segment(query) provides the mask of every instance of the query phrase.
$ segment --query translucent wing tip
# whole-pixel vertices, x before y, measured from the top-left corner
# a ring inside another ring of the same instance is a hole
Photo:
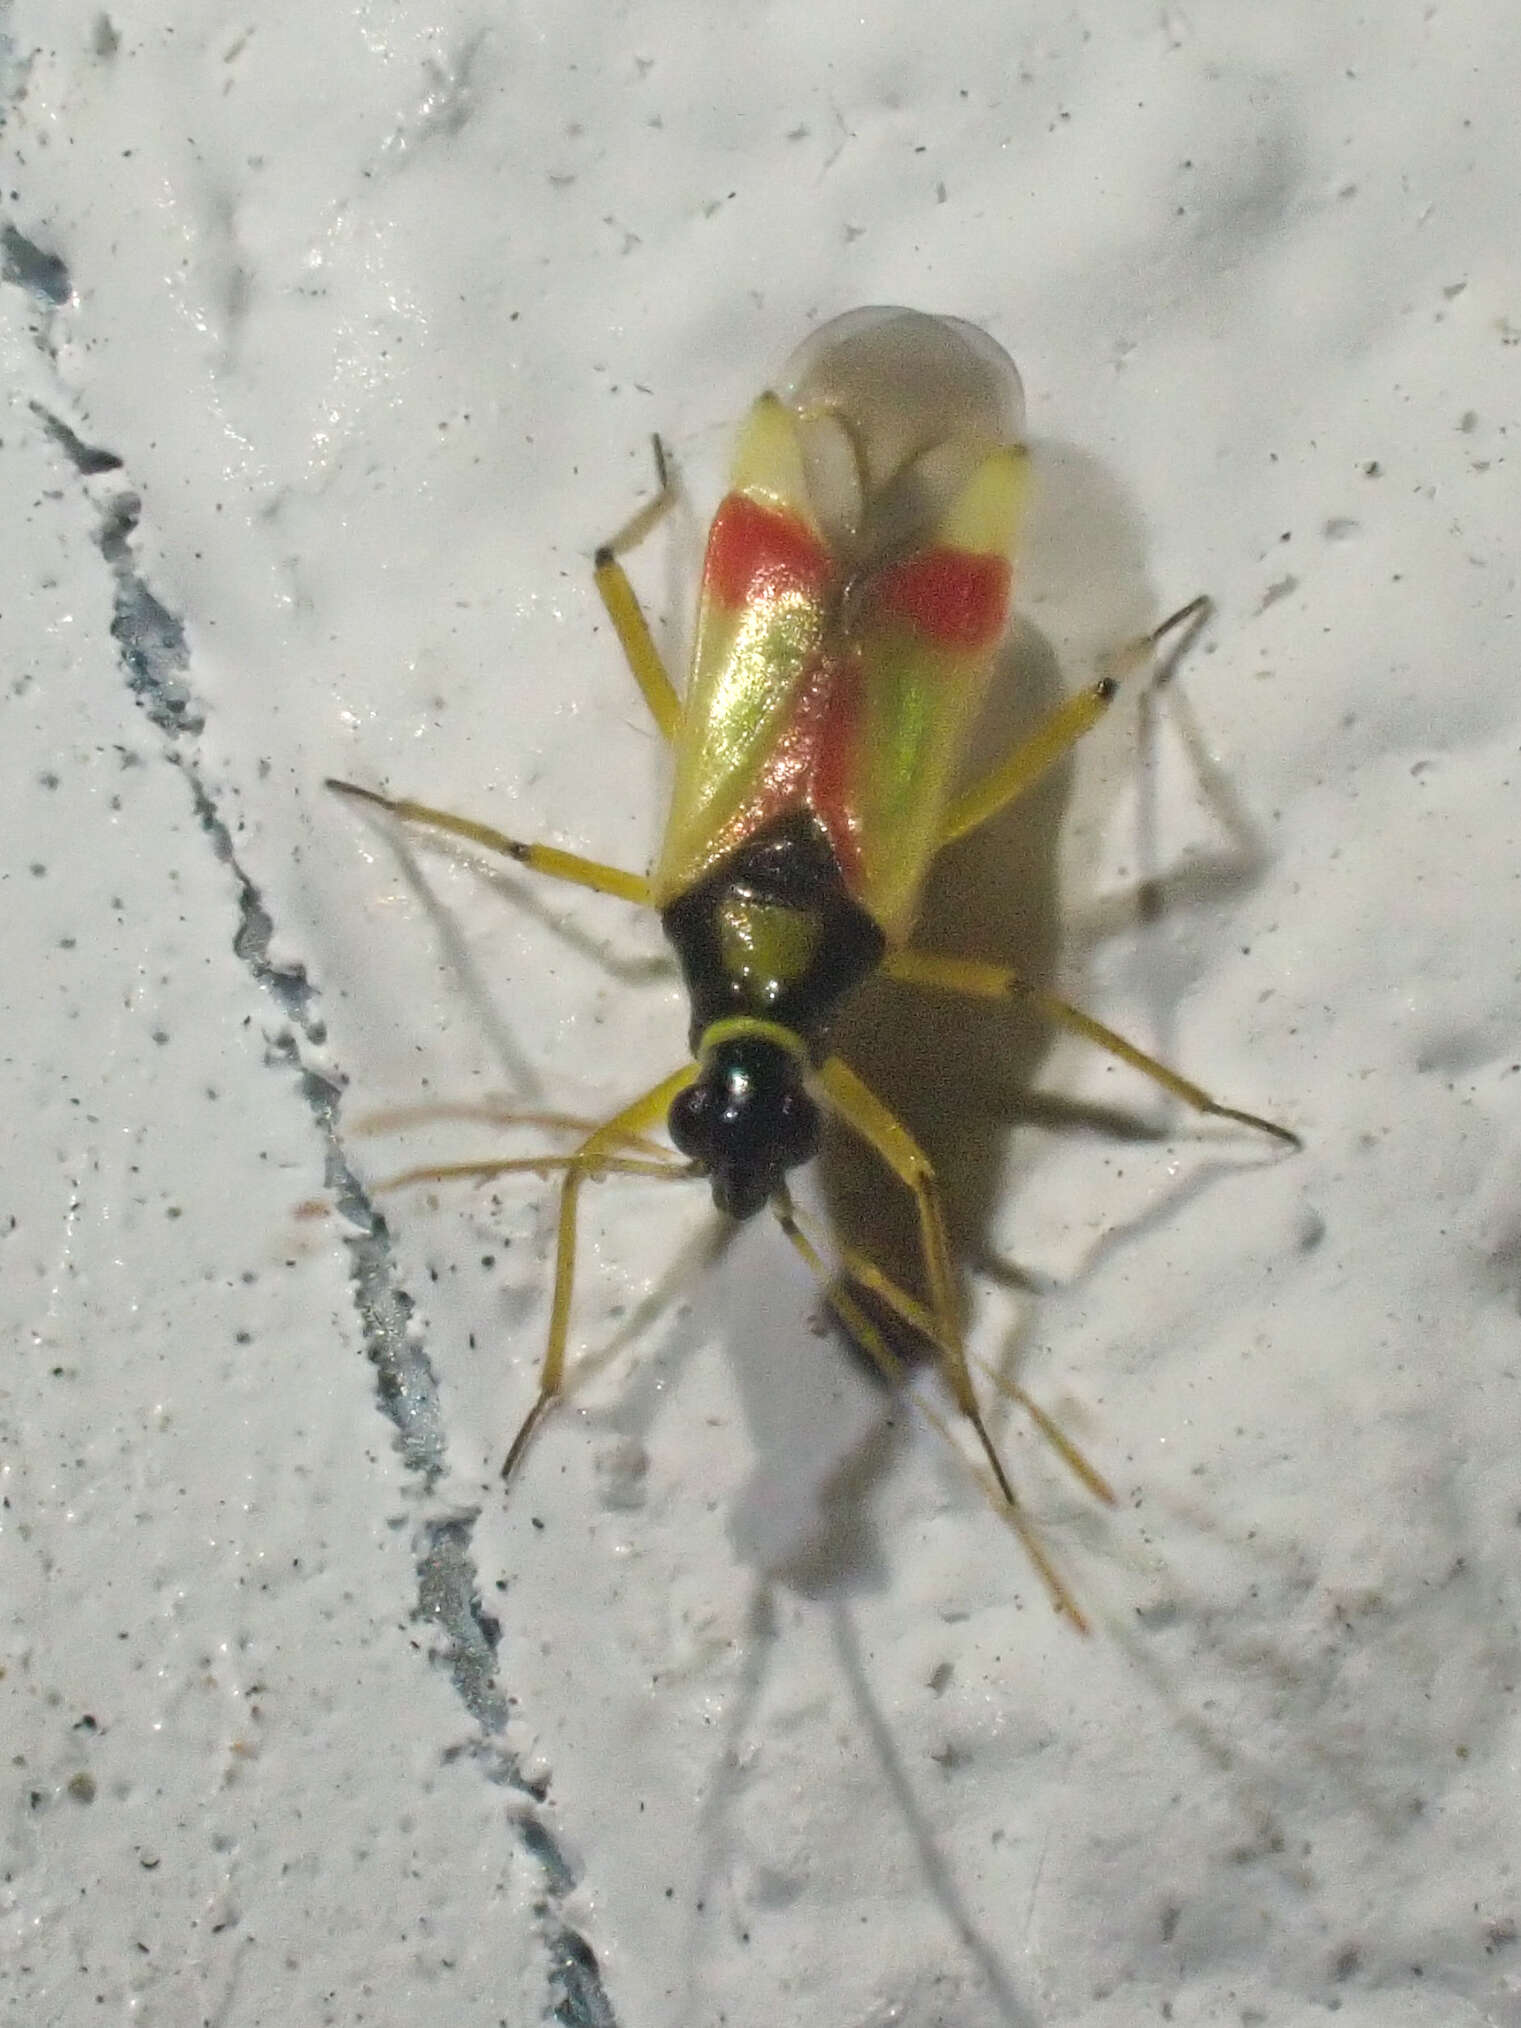
[[[935,444],[960,435],[1004,443],[1019,442],[1024,426],[1023,389],[1012,359],[992,337],[969,322],[894,306],[871,306],[844,313],[815,330],[790,356],[777,385],[783,399],[802,414],[827,413],[841,417],[857,436],[867,457],[865,479],[875,491],[906,463]]]
[[[1019,375],[1010,357],[987,333],[961,320],[890,306],[874,306],[847,312],[817,329],[791,354],[777,390],[796,420],[809,500],[820,525],[842,552],[864,563],[902,546],[930,527],[991,452],[1020,443],[1025,407]]]

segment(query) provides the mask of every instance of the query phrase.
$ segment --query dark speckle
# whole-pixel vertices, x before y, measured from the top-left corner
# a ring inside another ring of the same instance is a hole
[[[1342,1983],[1354,1976],[1361,1967],[1362,1961],[1360,1949],[1355,1944],[1347,1943],[1339,1950],[1332,1962],[1331,1975],[1336,1982]]]
[[[1175,1600],[1166,1599],[1151,1605],[1135,1609],[1137,1624],[1146,1632],[1161,1632],[1173,1626],[1180,1617],[1179,1608]]]
[[[58,256],[48,253],[29,240],[13,226],[6,225],[0,232],[0,272],[6,280],[17,284],[52,307],[59,307],[68,301],[73,290],[66,264]]]

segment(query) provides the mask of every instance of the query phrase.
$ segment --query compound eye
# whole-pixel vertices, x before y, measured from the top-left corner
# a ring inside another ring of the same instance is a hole
[[[805,1092],[793,1089],[783,1096],[777,1114],[775,1144],[779,1170],[786,1170],[810,1160],[817,1151],[820,1127],[819,1108]]]
[[[710,1163],[712,1151],[714,1093],[710,1086],[697,1080],[677,1094],[670,1107],[666,1125],[672,1141],[679,1152],[691,1159]]]

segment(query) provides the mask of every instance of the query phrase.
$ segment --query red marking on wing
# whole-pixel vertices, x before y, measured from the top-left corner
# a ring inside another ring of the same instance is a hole
[[[934,644],[955,650],[970,651],[990,646],[1005,625],[1011,579],[1010,565],[1004,557],[948,548],[931,548],[903,560],[884,572],[875,586],[875,604],[879,614],[905,620]]]
[[[828,550],[798,516],[760,504],[742,493],[730,493],[721,504],[711,526],[703,576],[704,595],[731,610],[790,594],[818,597],[834,570]]]

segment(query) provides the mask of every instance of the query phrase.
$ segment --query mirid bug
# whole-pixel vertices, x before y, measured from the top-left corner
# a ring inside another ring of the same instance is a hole
[[[508,1477],[564,1381],[582,1183],[610,1171],[707,1178],[720,1213],[744,1220],[767,1208],[821,1279],[846,1330],[895,1379],[900,1363],[860,1298],[861,1290],[933,1347],[956,1405],[975,1433],[1004,1504],[1061,1607],[1076,1609],[1027,1528],[971,1385],[951,1253],[934,1172],[908,1131],[829,1046],[836,1012],[874,970],[929,990],[1021,1000],[1144,1072],[1192,1108],[1296,1143],[1290,1130],[1222,1103],[1095,1020],[995,964],[914,948],[911,939],[921,887],[935,855],[1026,791],[1102,716],[1123,673],[1206,608],[1198,599],[1129,648],[979,779],[959,782],[968,735],[993,672],[1009,609],[1010,555],[1028,482],[1020,379],[1005,352],[982,331],[957,320],[880,307],[838,317],[811,336],[749,413],[707,542],[689,681],[676,694],[620,560],[671,502],[658,440],[660,492],[595,559],[595,582],[644,700],[673,757],[674,777],[663,841],[650,874],[629,873],[417,803],[331,780],[328,787],[543,872],[659,911],[691,1000],[690,1060],[586,1135],[572,1152],[413,1172],[432,1179],[562,1169],[553,1296],[537,1395],[507,1453]],[[846,1124],[914,1198],[922,1260],[922,1290],[906,1290],[869,1259],[845,1250],[834,1281],[798,1220],[786,1178],[817,1151],[822,1111]],[[1103,1486],[1039,1415],[1038,1423],[1097,1491]],[[677,1155],[650,1139],[664,1127]]]

